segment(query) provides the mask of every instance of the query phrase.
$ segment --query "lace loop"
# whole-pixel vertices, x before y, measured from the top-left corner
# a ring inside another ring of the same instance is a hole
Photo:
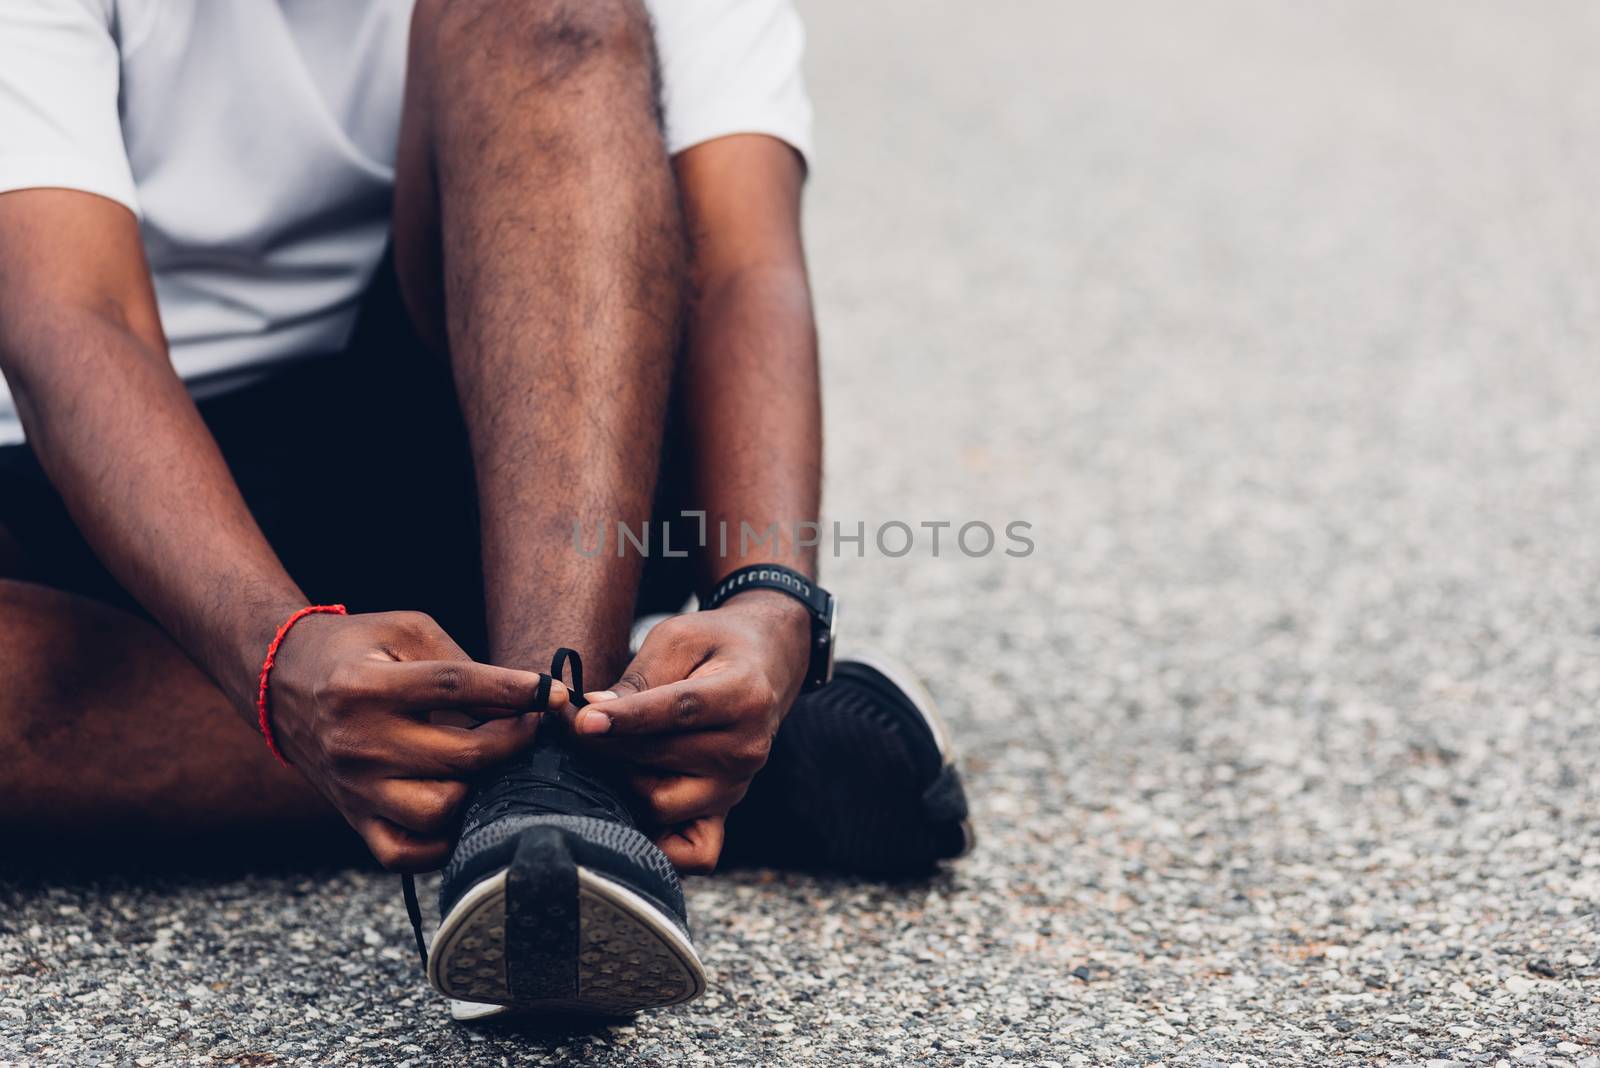
[[[569,687],[569,701],[576,707],[584,707],[588,703],[584,696],[583,669],[581,657],[576,651],[565,647],[558,649],[553,657],[549,674],[558,680],[564,680],[564,670],[569,661],[571,665],[571,683]]]

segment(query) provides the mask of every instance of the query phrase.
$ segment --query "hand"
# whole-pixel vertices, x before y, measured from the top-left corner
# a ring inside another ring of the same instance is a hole
[[[765,764],[773,738],[803,684],[809,661],[810,618],[802,604],[773,591],[750,591],[733,598],[716,610],[676,616],[657,625],[613,689],[586,695],[591,702],[585,709],[568,706],[565,716],[575,735],[595,752],[622,760],[657,832],[656,841],[679,870],[699,875],[713,871],[722,849],[724,817],[742,798],[752,778]]]
[[[533,705],[540,680],[539,674],[473,662],[429,616],[411,611],[346,616],[316,615],[301,619],[283,642],[270,681],[269,707],[274,736],[287,758],[341,813],[387,869],[428,870],[445,862],[472,774],[505,761],[532,743],[540,716],[526,711]],[[431,713],[451,710],[489,721],[470,728],[428,722]],[[558,682],[551,686],[550,708],[566,704],[567,690]]]

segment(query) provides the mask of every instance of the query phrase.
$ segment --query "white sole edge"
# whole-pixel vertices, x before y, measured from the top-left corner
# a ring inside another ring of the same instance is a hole
[[[464,894],[441,923],[430,945],[428,976],[430,984],[449,998],[454,1020],[477,1020],[514,1012],[621,1015],[683,1003],[702,995],[707,987],[703,965],[688,938],[654,904],[622,885],[578,864],[579,933],[577,997],[521,1000],[511,997],[504,971],[506,869],[480,880]],[[667,997],[648,992],[644,997],[607,996],[600,988],[613,979],[602,973],[604,961],[595,961],[610,949],[603,940],[621,930],[635,938],[631,950],[652,955],[660,971],[653,977],[629,976],[621,979],[622,986],[654,982],[660,987],[669,963],[678,990]],[[458,951],[457,942],[472,937],[486,944],[485,960],[500,962],[498,978],[482,977],[479,987],[465,991],[443,974]]]

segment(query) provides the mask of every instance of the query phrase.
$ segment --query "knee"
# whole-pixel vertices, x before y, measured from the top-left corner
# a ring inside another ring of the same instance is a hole
[[[653,27],[643,0],[420,0],[413,16],[413,45],[427,49],[435,59],[464,70],[478,70],[488,74],[512,63],[521,76],[540,86],[553,86],[610,66],[625,65],[644,73],[652,86],[657,80]]]

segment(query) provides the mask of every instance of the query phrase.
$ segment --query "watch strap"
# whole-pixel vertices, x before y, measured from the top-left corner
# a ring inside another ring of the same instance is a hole
[[[831,598],[827,591],[798,571],[779,565],[761,564],[741,568],[724,577],[712,590],[702,604],[703,609],[714,609],[736,594],[754,589],[770,589],[788,594],[806,604],[814,618],[821,620],[828,617]]]

